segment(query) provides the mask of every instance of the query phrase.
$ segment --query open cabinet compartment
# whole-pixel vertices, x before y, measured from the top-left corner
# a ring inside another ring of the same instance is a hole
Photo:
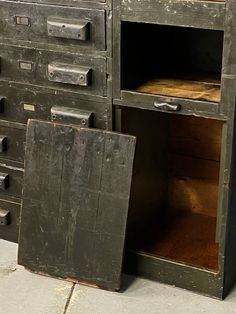
[[[220,99],[221,71],[222,67],[223,31],[219,31],[193,28],[131,22],[121,22],[121,90],[131,90],[139,93],[143,93],[198,100],[219,103]]]
[[[158,257],[217,272],[219,268],[218,263],[217,218],[220,169],[221,143],[223,122],[218,120],[148,111],[125,107],[122,111],[122,131],[137,136],[137,142],[128,221],[126,249],[149,254]]]

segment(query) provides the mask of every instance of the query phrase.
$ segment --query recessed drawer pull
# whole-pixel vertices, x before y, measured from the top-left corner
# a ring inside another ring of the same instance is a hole
[[[10,224],[10,212],[7,210],[3,210],[5,209],[0,208],[0,226],[6,226]]]
[[[69,39],[73,39],[85,41],[89,39],[89,24],[91,24],[87,21],[69,20],[67,19],[50,17],[47,20],[47,26],[48,36],[52,37],[56,37]]]
[[[181,105],[177,104],[173,104],[173,105],[166,103],[162,103],[154,102],[154,107],[161,110],[166,111],[180,111],[181,109]]]
[[[68,84],[83,86],[85,87],[90,85],[91,83],[92,69],[87,67],[80,66],[76,66],[61,64],[57,64],[53,63],[48,65],[48,76],[50,81]]]
[[[3,135],[0,135],[0,153],[6,151],[7,149],[7,137]]]
[[[61,122],[70,124],[74,124],[83,127],[91,127],[92,123],[93,113],[89,111],[82,110],[77,108],[73,108],[61,106],[53,106],[51,109],[51,121],[54,122]]]
[[[5,173],[0,172],[0,189],[2,190],[6,190],[9,186],[9,175]]]
[[[3,113],[4,112],[5,98],[4,96],[0,96],[0,113]]]

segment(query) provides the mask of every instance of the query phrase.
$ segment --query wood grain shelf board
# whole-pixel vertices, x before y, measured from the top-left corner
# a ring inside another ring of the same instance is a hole
[[[220,102],[221,92],[220,81],[212,79],[212,81],[207,78],[206,80],[202,79],[203,80],[193,80],[173,78],[154,78],[145,83],[137,88],[136,91],[141,93],[145,93],[173,97],[182,98],[195,100],[208,101],[218,103]]]

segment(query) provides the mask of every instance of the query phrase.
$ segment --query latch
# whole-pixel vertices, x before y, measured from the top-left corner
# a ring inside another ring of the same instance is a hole
[[[73,124],[83,127],[91,127],[92,125],[93,112],[83,110],[66,107],[58,106],[53,106],[51,109],[51,121],[54,122],[60,122],[64,123]]]
[[[10,212],[7,210],[3,210],[5,209],[0,208],[0,226],[6,226],[10,224]]]
[[[82,21],[52,17],[47,18],[47,26],[48,36],[52,37],[56,37],[69,39],[73,39],[85,41],[89,39],[89,33],[90,25],[89,21]]]
[[[92,74],[92,69],[87,67],[82,66],[78,66],[63,64],[52,63],[48,65],[48,76],[50,81],[68,84],[83,86],[85,87],[90,85],[91,84]]]

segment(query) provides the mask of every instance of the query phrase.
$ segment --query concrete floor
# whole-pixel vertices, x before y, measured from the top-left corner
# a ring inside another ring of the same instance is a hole
[[[196,314],[200,313],[219,314],[227,314],[236,313],[236,287],[225,301],[220,301],[216,300],[179,289],[147,280],[126,276],[123,277],[123,282],[126,288],[124,293],[116,293],[104,291],[79,285],[74,285],[68,282],[36,275],[27,271],[16,263],[17,249],[17,245],[0,239],[0,314],[140,314],[163,314],[170,313],[179,314]]]

